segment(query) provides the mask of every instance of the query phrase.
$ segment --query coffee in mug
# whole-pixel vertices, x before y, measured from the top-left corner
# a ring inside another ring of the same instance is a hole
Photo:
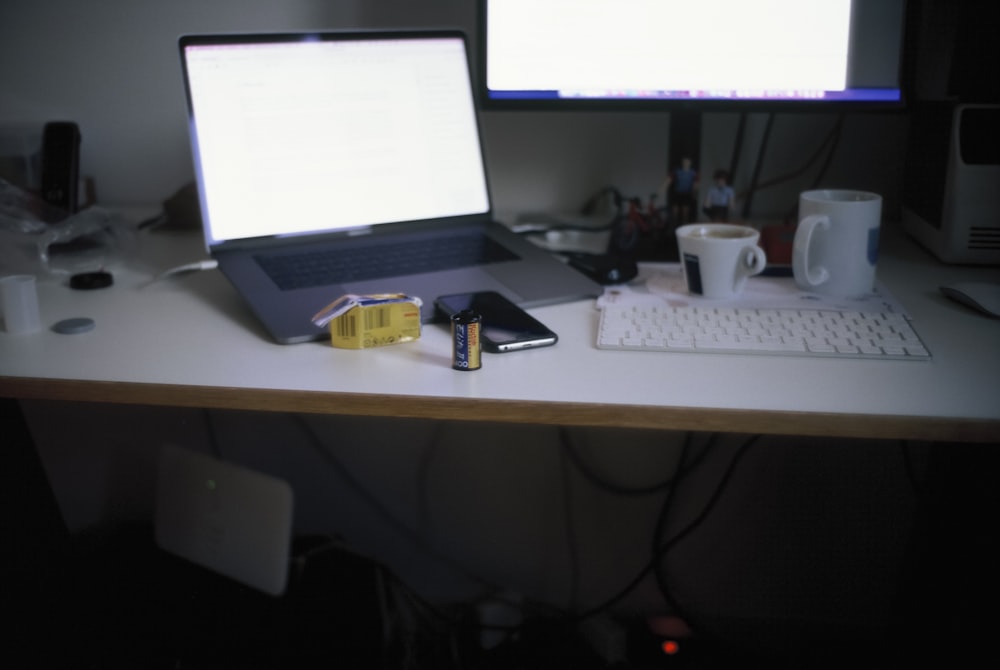
[[[882,198],[879,194],[853,190],[815,190],[801,193],[799,200],[799,221],[793,244],[792,264],[795,281],[804,290],[836,297],[856,297],[869,294],[874,290],[879,241]]]
[[[731,298],[741,293],[748,277],[760,273],[766,265],[766,256],[764,250],[758,246],[759,232],[747,226],[719,223],[691,224],[677,228],[676,233],[680,258],[689,293],[709,298]]]

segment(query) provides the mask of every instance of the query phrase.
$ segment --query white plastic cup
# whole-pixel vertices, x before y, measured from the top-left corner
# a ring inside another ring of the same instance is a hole
[[[11,275],[0,278],[0,309],[3,315],[4,328],[7,333],[18,335],[31,334],[39,331],[41,327],[36,281],[35,277],[31,275]]]

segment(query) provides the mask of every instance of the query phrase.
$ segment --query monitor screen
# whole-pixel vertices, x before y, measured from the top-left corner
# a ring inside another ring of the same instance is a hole
[[[905,0],[479,0],[479,83],[482,105],[488,108],[523,107],[543,109],[640,108],[820,107],[832,105],[899,106],[903,101],[901,82]]]

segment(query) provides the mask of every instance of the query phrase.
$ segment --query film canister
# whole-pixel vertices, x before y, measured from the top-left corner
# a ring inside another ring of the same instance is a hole
[[[453,350],[452,367],[457,370],[469,371],[479,369],[481,365],[481,343],[480,339],[481,317],[472,310],[463,310],[451,316],[451,328],[453,344]]]

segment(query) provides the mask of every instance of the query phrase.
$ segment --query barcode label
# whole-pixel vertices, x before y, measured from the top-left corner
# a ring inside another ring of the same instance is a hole
[[[357,331],[357,319],[355,313],[349,313],[335,320],[334,322],[336,326],[338,337],[356,337]]]
[[[365,321],[365,329],[370,331],[374,329],[388,327],[390,324],[390,314],[391,310],[386,307],[376,307],[367,309],[363,313]]]
[[[391,310],[388,306],[370,307],[364,310],[351,311],[335,321],[337,332],[337,336],[342,337],[355,338],[358,334],[358,320],[359,312],[363,322],[363,331],[368,333],[376,329],[387,327],[391,325]]]

